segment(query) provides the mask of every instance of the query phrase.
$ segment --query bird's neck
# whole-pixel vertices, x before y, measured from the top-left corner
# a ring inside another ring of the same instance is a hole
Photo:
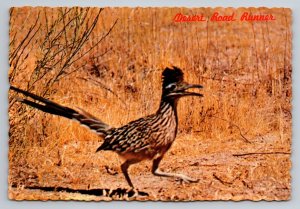
[[[177,122],[177,101],[179,100],[175,99],[172,99],[168,100],[162,99],[158,110],[157,113],[160,114],[170,113],[174,114],[174,115],[176,119]]]
[[[175,139],[177,132],[178,124],[177,107],[177,101],[179,100],[167,100],[167,101],[162,99],[158,110],[156,114],[157,117],[162,118],[167,118],[169,122],[169,124],[175,124],[175,126],[170,126],[174,128],[174,139]]]

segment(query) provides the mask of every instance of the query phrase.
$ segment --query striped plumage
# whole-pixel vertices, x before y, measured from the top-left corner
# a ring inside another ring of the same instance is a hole
[[[19,101],[48,113],[57,115],[76,120],[89,128],[98,134],[99,136],[104,137],[104,143],[96,151],[109,150],[116,152],[126,160],[121,167],[123,173],[129,185],[134,187],[128,174],[128,169],[130,165],[134,164],[146,159],[153,160],[152,174],[160,176],[176,177],[188,182],[197,182],[195,180],[182,174],[166,173],[159,170],[158,166],[164,155],[171,146],[175,139],[178,125],[177,108],[178,99],[184,96],[202,96],[202,94],[185,91],[191,88],[203,88],[199,85],[192,85],[188,84],[183,81],[183,73],[178,67],[173,67],[164,69],[162,76],[163,81],[161,102],[159,108],[156,113],[131,122],[121,127],[117,128],[111,127],[92,115],[81,109],[77,111],[67,107],[58,104],[51,101],[15,87],[11,87],[12,90],[23,94],[39,102],[39,103],[25,99],[19,99]]]
[[[156,114],[150,115],[146,117],[133,121],[122,127],[116,129],[112,129],[111,133],[105,137],[105,142],[99,147],[97,151],[102,150],[113,150],[121,153],[131,153],[144,152],[144,154],[136,157],[141,158],[153,158],[156,153],[157,155],[156,148],[161,147],[168,146],[175,139],[177,127],[177,119],[176,110],[174,111],[172,106],[167,103],[163,103],[163,105]]]

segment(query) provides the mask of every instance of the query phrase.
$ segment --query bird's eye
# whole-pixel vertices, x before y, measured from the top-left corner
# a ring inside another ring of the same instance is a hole
[[[168,85],[167,84],[166,89],[171,90],[172,90],[176,87],[176,83],[172,83]]]

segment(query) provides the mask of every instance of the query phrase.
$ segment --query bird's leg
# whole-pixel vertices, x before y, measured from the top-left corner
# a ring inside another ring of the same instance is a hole
[[[184,181],[185,182],[196,182],[200,181],[198,179],[194,179],[185,175],[181,174],[174,173],[170,173],[164,172],[162,171],[158,168],[161,161],[163,157],[164,156],[161,156],[153,160],[152,173],[157,176],[172,177],[178,178]]]
[[[121,169],[124,175],[126,180],[131,188],[134,189],[134,187],[128,173],[128,169],[130,165],[140,162],[140,160],[134,159],[129,159],[131,160],[127,160],[121,165]]]

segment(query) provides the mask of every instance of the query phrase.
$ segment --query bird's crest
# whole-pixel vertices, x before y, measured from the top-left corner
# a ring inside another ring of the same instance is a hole
[[[173,83],[179,83],[183,81],[183,75],[184,75],[181,69],[177,67],[173,66],[174,67],[166,67],[162,74],[163,87],[164,86],[165,88],[168,84]]]

